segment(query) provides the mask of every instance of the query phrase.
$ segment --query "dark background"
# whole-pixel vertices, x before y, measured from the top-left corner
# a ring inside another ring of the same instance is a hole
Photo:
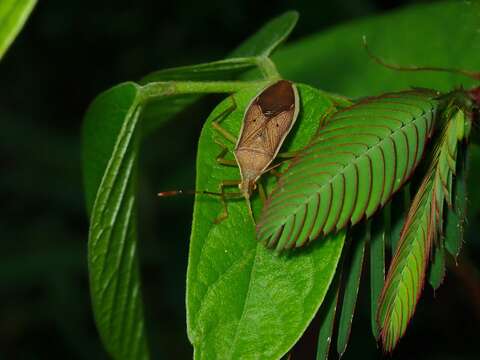
[[[89,299],[86,262],[87,220],[84,205],[81,168],[81,131],[82,117],[88,105],[98,93],[122,81],[135,80],[156,69],[220,59],[269,19],[289,9],[297,9],[302,16],[290,40],[294,40],[342,22],[399,7],[414,1],[350,0],[327,2],[317,0],[285,1],[195,1],[191,0],[163,1],[72,1],[49,0],[38,4],[22,33],[0,64],[0,168],[0,235],[2,242],[0,257],[0,359],[93,359],[106,358],[94,326]],[[217,99],[207,98],[150,138],[142,149],[140,188],[140,229],[143,285],[148,329],[154,358],[190,359],[192,351],[186,336],[184,301],[187,249],[193,198],[168,199],[161,203],[151,195],[170,188],[193,188],[195,150],[202,119]],[[434,298],[431,290],[426,291],[411,326],[393,358],[404,359],[472,359],[478,356],[478,335],[480,328],[480,294],[468,283],[477,272],[467,261],[448,277]],[[344,358],[379,358],[381,354],[370,335],[368,293],[361,293],[350,345]],[[313,359],[312,338],[307,337],[296,350],[294,359]],[[478,245],[463,252],[478,258]]]

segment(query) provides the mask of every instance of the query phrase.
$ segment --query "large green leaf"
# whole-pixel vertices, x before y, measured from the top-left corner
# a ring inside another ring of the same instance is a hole
[[[0,3],[0,60],[23,27],[35,5],[37,1],[35,0],[2,0]]]
[[[306,148],[294,160],[282,176],[267,200],[257,227],[257,238],[269,247],[274,247],[279,250],[303,246],[319,237],[344,228],[348,223],[355,224],[365,217],[369,218],[379,207],[384,205],[409,177],[422,157],[426,141],[431,132],[436,102],[433,98],[434,93],[429,91],[407,91],[366,99],[351,107],[336,113],[318,132]]]
[[[249,83],[218,83],[176,82],[174,83],[151,83],[141,87],[134,83],[125,83],[111,89],[97,97],[90,107],[85,117],[84,130],[84,173],[87,203],[90,219],[88,256],[91,292],[96,322],[105,345],[110,354],[116,359],[148,358],[145,334],[138,268],[137,247],[135,170],[138,157],[141,131],[140,122],[143,108],[150,99],[164,99],[164,104],[168,105],[167,99],[176,93],[179,98],[193,93],[226,92],[247,86]],[[165,118],[157,120],[157,126],[164,122],[179,108],[172,106],[164,110]]]
[[[305,330],[323,300],[335,271],[344,241],[344,234],[340,233],[323,240],[305,251],[277,256],[256,241],[254,224],[249,216],[245,200],[228,200],[229,217],[217,225],[213,223],[222,210],[220,199],[206,195],[197,195],[195,203],[187,278],[187,299],[188,333],[195,350],[195,359],[277,359],[288,351]],[[198,190],[218,191],[221,180],[239,179],[238,168],[224,166],[217,163],[216,158],[221,149],[214,141],[226,141],[211,126],[212,120],[229,108],[234,102],[228,98],[212,112],[204,127],[199,142],[196,186]],[[301,113],[284,149],[288,150],[297,149],[305,145],[318,126],[318,120],[332,105],[327,97],[311,87],[298,85],[301,102]],[[222,126],[234,134],[238,134],[246,106],[260,89],[254,88],[234,94],[236,109],[222,121]],[[256,211],[261,205],[256,197],[253,204]]]
[[[454,67],[479,71],[480,56],[480,1],[460,1],[440,2],[413,6],[376,16],[340,25],[326,31],[311,36],[280,49],[273,57],[283,75],[291,79],[308,83],[324,89],[353,97],[366,96],[392,91],[404,90],[412,86],[417,86],[445,90],[449,90],[461,84],[468,86],[473,82],[455,74],[427,72],[407,73],[388,70],[370,60],[362,45],[362,36],[365,35],[372,51],[386,60],[397,64]]]
[[[244,83],[212,82],[157,82],[145,81],[143,87],[133,83],[121,84],[99,95],[91,105],[85,117],[83,140],[83,162],[87,209],[90,215],[89,248],[88,256],[92,302],[97,326],[107,350],[114,359],[148,358],[147,342],[145,334],[138,267],[137,247],[135,171],[142,131],[147,132],[159,127],[191,103],[198,94],[232,92],[249,84]],[[189,77],[194,73],[201,73],[197,80],[219,80],[218,72],[224,76],[249,67],[252,59],[232,59],[198,66],[177,68],[158,73],[151,80],[181,80]],[[288,17],[283,21],[276,21],[276,27],[268,26],[273,36],[263,36],[258,47],[261,55],[277,46],[279,34],[288,35],[292,26],[286,28],[284,24],[292,24],[292,19]]]
[[[138,266],[136,231],[135,167],[138,148],[138,125],[141,109],[140,87],[133,83],[124,83],[100,95],[90,107],[85,117],[84,132],[84,169],[87,204],[91,217],[88,250],[88,260],[92,301],[96,323],[107,351],[116,359],[147,359],[148,355],[145,333]]]

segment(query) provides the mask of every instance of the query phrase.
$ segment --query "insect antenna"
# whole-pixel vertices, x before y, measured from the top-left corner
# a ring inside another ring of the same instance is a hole
[[[409,72],[420,71],[426,71],[443,72],[454,73],[462,75],[475,80],[480,80],[480,72],[475,72],[467,70],[460,69],[454,68],[450,68],[427,66],[403,66],[389,63],[373,53],[368,46],[366,36],[363,36],[363,45],[369,57],[378,64],[389,69],[393,70]]]
[[[169,197],[183,195],[192,195],[199,194],[208,195],[218,196],[222,196],[226,195],[219,192],[215,192],[203,190],[185,190],[179,189],[181,190],[175,190],[165,191],[157,193],[157,196],[162,197]]]

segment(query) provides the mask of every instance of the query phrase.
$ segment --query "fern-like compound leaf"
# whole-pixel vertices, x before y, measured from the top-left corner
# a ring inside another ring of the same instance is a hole
[[[312,241],[322,234],[326,235],[343,228],[349,223],[355,224],[365,217],[370,217],[380,207],[384,205],[409,177],[422,157],[425,145],[431,133],[433,118],[438,103],[435,99],[436,92],[424,90],[413,90],[382,95],[378,97],[368,98],[350,107],[335,113],[317,133],[306,148],[294,159],[283,174],[266,202],[257,227],[257,239],[268,246],[280,250],[302,246]]]
[[[389,269],[381,296],[377,312],[378,324],[381,330],[380,335],[383,347],[388,352],[392,351],[398,341],[402,337],[413,314],[424,284],[428,263],[432,249],[432,244],[437,243],[440,249],[441,243],[436,241],[442,230],[444,202],[451,203],[452,176],[454,175],[458,143],[457,126],[458,117],[464,120],[463,113],[460,109],[454,117],[446,122],[434,150],[429,169],[421,184],[420,188],[414,198],[401,233],[399,243]]]

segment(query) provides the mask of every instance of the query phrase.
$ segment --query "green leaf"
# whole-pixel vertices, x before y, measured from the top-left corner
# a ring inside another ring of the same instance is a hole
[[[137,130],[141,108],[140,88],[135,83],[123,83],[100,95],[91,105],[85,117],[84,132],[84,170],[87,199],[87,207],[91,215],[88,250],[88,260],[92,301],[95,318],[100,335],[109,354],[116,359],[148,359],[148,354],[141,296],[137,252],[136,229],[135,167],[138,149]]]
[[[2,0],[0,3],[0,61],[5,53],[25,24],[31,12],[36,4],[37,0]]]
[[[457,146],[456,119],[459,116],[463,117],[463,112],[458,111],[456,115],[446,123],[437,141],[428,170],[413,201],[406,220],[397,249],[389,269],[377,311],[377,317],[381,331],[381,338],[383,347],[387,352],[392,351],[398,341],[402,337],[413,314],[423,286],[432,245],[440,233],[442,228],[444,202],[448,199],[451,193],[451,175],[455,170],[454,164],[456,160]]]
[[[246,57],[244,58],[234,58],[217,61],[201,64],[178,67],[165,69],[153,72],[143,78],[140,82],[142,84],[146,84],[150,82],[167,81],[178,81],[182,80],[187,81],[218,80],[222,80],[233,79],[237,75],[245,71],[257,67],[257,62],[255,57]]]
[[[364,260],[365,246],[370,237],[370,226],[361,227],[361,232],[357,231],[352,234],[351,255],[350,261],[343,271],[347,272],[345,282],[345,288],[343,296],[342,307],[338,324],[337,351],[340,357],[344,354],[347,346],[350,334],[358,292],[360,286],[360,282]]]
[[[310,143],[282,175],[277,185],[268,198],[257,226],[257,238],[269,247],[274,247],[279,250],[302,246],[318,238],[320,234],[326,235],[343,228],[350,223],[354,225],[364,217],[369,218],[377,209],[385,204],[410,176],[422,157],[424,146],[431,132],[433,116],[437,102],[432,99],[435,93],[427,91],[406,91],[365,99],[353,106],[338,112],[320,129]]]
[[[144,105],[152,99],[167,98],[173,94],[183,97],[193,93],[224,92],[233,91],[249,85],[249,83],[217,82],[204,83],[192,82],[151,83],[143,87],[131,82],[118,85],[97,97],[87,112],[84,125],[84,173],[87,203],[90,219],[88,259],[92,300],[97,327],[108,352],[116,359],[148,358],[145,334],[138,268],[137,248],[135,171],[141,138],[140,117]],[[156,123],[164,123],[177,108],[171,106],[164,110],[165,116]]]
[[[431,264],[429,271],[429,282],[434,290],[438,289],[442,283],[445,276],[446,271],[445,256],[445,249],[443,244],[440,240],[440,244],[434,246],[433,254]]]
[[[91,215],[89,237],[89,268],[92,300],[97,327],[107,350],[115,359],[148,358],[138,271],[136,215],[135,202],[135,168],[138,155],[138,136],[141,132],[138,126],[141,108],[148,104],[143,112],[141,131],[145,134],[157,128],[196,100],[196,93],[219,92],[214,89],[204,88],[178,90],[178,83],[160,83],[151,81],[189,79],[196,74],[196,79],[207,80],[217,80],[222,77],[251,67],[252,59],[232,59],[207,64],[160,71],[145,79],[146,87],[142,89],[134,83],[121,84],[100,95],[91,106],[85,117],[84,134],[84,174],[87,208]],[[271,50],[279,43],[280,30],[276,29],[275,36],[254,38],[250,41],[259,41],[258,48],[263,53],[267,44]],[[255,46],[252,42],[246,49],[250,56]],[[240,49],[237,56],[247,56]],[[149,93],[157,89],[157,94]]]
[[[230,57],[262,56],[269,56],[289,35],[295,26],[299,16],[296,11],[288,11],[265,24],[262,28],[233,51],[230,55]]]
[[[335,316],[338,303],[339,294],[341,279],[342,267],[340,262],[337,271],[331,285],[319,311],[319,316],[320,326],[317,344],[316,360],[327,360],[333,335]]]
[[[144,84],[159,81],[177,81],[181,80],[190,81],[202,81],[231,80],[237,78],[246,71],[261,66],[262,61],[258,58],[267,56],[277,48],[289,35],[298,20],[298,13],[290,11],[268,22],[230,54],[229,59],[221,60],[208,63],[166,69],[154,72],[144,77],[139,83]],[[162,122],[174,116],[198,100],[202,96],[194,94],[173,96],[167,99],[159,98],[152,101],[146,106],[143,117],[144,133],[148,134],[159,126],[158,121]]]
[[[295,26],[298,19],[298,13],[294,11],[289,11],[275,18],[268,22],[260,29],[232,52],[227,59],[206,63],[159,70],[149,74],[140,81],[141,84],[158,81],[181,80],[197,81],[206,80],[226,80],[231,79],[246,71],[258,66],[258,58],[269,56],[289,35]]]
[[[379,337],[379,330],[376,318],[376,312],[381,292],[384,285],[385,277],[385,245],[388,240],[390,232],[390,204],[388,204],[379,215],[372,219],[372,226],[370,244],[370,273],[371,307],[371,325],[372,333],[377,340]]]
[[[392,213],[391,216],[391,232],[389,238],[390,249],[393,256],[397,247],[399,239],[400,239],[401,231],[411,203],[410,183],[407,183],[399,193],[395,195],[391,202]]]
[[[338,26],[287,45],[278,51],[273,58],[281,73],[286,77],[296,81],[305,82],[323,89],[352,97],[367,96],[406,89],[413,86],[431,88],[448,91],[462,84],[467,88],[475,84],[472,80],[454,74],[429,72],[419,72],[409,73],[389,70],[373,62],[367,55],[362,45],[362,36],[365,35],[372,52],[389,62],[404,65],[455,67],[470,70],[477,70],[480,62],[480,33],[478,29],[480,25],[480,1],[439,1],[404,8]]]
[[[469,153],[468,149],[464,148],[459,153],[459,157],[456,176],[455,177],[453,193],[453,208],[447,209],[447,212],[445,228],[445,248],[451,255],[457,258],[460,252],[462,246],[466,222],[467,206],[467,177],[469,166]]]
[[[187,275],[187,301],[188,333],[190,340],[194,346],[196,359],[248,359],[252,358],[278,359],[291,348],[305,330],[318,309],[330,285],[344,242],[344,233],[332,236],[305,251],[277,256],[256,241],[254,227],[244,200],[231,200],[227,202],[229,217],[217,225],[213,223],[222,210],[222,206],[218,198],[200,194],[196,196]],[[203,128],[199,142],[196,186],[198,190],[218,191],[221,180],[239,179],[238,168],[221,165],[215,160],[221,149],[214,141],[228,142],[210,126],[212,121],[233,105],[232,99],[227,98],[212,113]],[[333,105],[327,97],[311,87],[298,85],[301,104],[300,115],[282,150],[292,151],[305,145],[318,126],[318,118]],[[246,106],[262,88],[255,87],[234,94],[236,109],[222,121],[222,126],[234,134],[238,134]],[[261,205],[259,199],[255,197],[252,203],[256,214]],[[264,176],[263,182],[271,189],[272,177]]]

